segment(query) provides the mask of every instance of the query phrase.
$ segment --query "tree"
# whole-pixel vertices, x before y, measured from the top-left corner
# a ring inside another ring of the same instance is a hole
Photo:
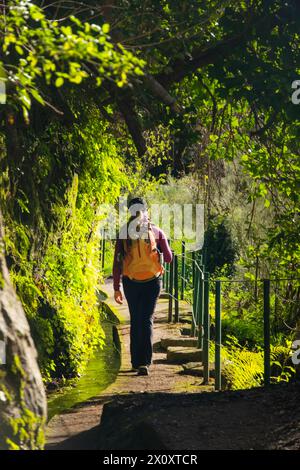
[[[55,366],[50,358],[53,332],[49,327],[47,315],[55,313],[53,323],[60,334],[56,340],[64,338],[59,347],[57,362],[61,361],[63,353],[70,361],[62,365],[61,375],[69,371],[75,374],[88,358],[88,353],[97,344],[103,342],[96,300],[94,271],[86,273],[86,267],[97,255],[93,240],[97,227],[93,226],[97,212],[97,206],[109,179],[100,165],[111,164],[113,175],[112,190],[118,190],[122,180],[118,159],[113,162],[114,146],[107,143],[104,136],[102,143],[90,141],[84,146],[88,134],[95,130],[99,135],[106,127],[99,124],[97,112],[85,104],[87,118],[81,127],[74,126],[76,103],[71,108],[72,92],[84,80],[94,80],[95,87],[100,86],[103,79],[108,79],[119,87],[123,86],[129,74],[141,74],[140,63],[130,52],[114,48],[108,38],[108,25],[99,26],[81,22],[77,17],[71,17],[68,27],[47,19],[43,11],[34,3],[15,0],[0,6],[1,68],[7,91],[7,103],[0,108],[1,129],[0,180],[1,208],[10,237],[4,238],[1,219],[0,242],[0,340],[6,343],[7,360],[0,373],[0,416],[1,422],[0,449],[39,449],[43,447],[43,431],[46,418],[46,405],[45,392],[37,362],[37,356],[31,335],[39,329],[40,338],[36,336],[39,353],[43,344],[48,354],[47,372]],[[40,282],[41,270],[49,285],[54,264],[63,272],[64,285],[52,290],[51,305]],[[72,291],[73,306],[67,305],[69,320],[64,322],[57,314],[59,300],[54,296],[70,283]],[[75,169],[76,165],[82,169],[82,181],[88,187],[78,195],[82,197],[93,196],[91,203],[81,201],[81,231],[69,227],[77,222],[78,180]],[[43,140],[46,134],[46,139],[52,138],[56,147],[54,155],[43,151],[46,145]],[[73,250],[73,267],[60,256],[62,250]],[[31,330],[13,287],[18,290],[30,322]],[[97,177],[98,188],[94,188],[88,174],[91,169]],[[92,151],[99,166],[95,168],[90,160],[90,168],[85,168]],[[67,82],[69,86],[67,101],[59,90]],[[69,132],[74,136],[73,144],[77,151],[68,150]],[[41,181],[47,180],[50,189],[43,192]],[[8,261],[15,286],[10,281],[6,261]],[[65,139],[65,148],[59,147],[59,139]],[[44,333],[47,344],[41,343]],[[78,324],[74,319],[76,308]],[[69,162],[70,153],[75,160]],[[44,159],[40,165],[37,158]],[[56,235],[55,243],[50,237]],[[6,248],[6,260],[4,254],[4,244]],[[62,158],[55,161],[56,155]]]
[[[46,371],[50,376],[62,356],[67,359],[59,374],[75,374],[80,366],[81,348],[78,344],[82,333],[87,350],[93,343],[94,331],[76,327],[76,348],[69,347],[74,336],[74,307],[70,303],[64,302],[68,315],[58,315],[60,295],[65,299],[69,290],[78,310],[87,312],[94,298],[84,281],[88,263],[85,249],[95,233],[94,221],[99,203],[106,197],[112,202],[114,189],[117,195],[129,184],[124,174],[147,161],[149,173],[156,174],[158,160],[151,146],[159,132],[169,140],[165,146],[167,157],[158,162],[161,173],[171,171],[176,178],[185,173],[196,172],[204,189],[208,216],[214,215],[213,195],[224,172],[224,162],[237,163],[252,179],[244,191],[252,205],[247,232],[250,243],[255,231],[255,199],[264,198],[267,211],[270,204],[276,209],[273,225],[265,236],[269,253],[265,260],[265,271],[280,267],[284,272],[299,269],[299,195],[297,189],[299,174],[299,125],[294,124],[299,109],[291,103],[291,84],[298,72],[299,54],[299,2],[274,0],[164,0],[58,1],[29,2],[11,0],[0,6],[1,74],[6,77],[7,105],[0,108],[1,178],[1,209],[11,237],[5,242],[10,271],[34,332],[47,332]],[[53,330],[60,342],[56,358],[52,358]],[[83,326],[95,318],[86,315]],[[71,327],[66,336],[65,326]]]

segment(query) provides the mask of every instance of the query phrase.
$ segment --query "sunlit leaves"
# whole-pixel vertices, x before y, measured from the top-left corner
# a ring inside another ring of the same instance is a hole
[[[58,88],[62,86],[64,83],[64,79],[62,77],[58,77],[55,82],[55,86]]]
[[[110,30],[110,25],[106,23],[104,25],[103,23],[102,30],[104,34],[108,34]]]
[[[38,22],[41,20],[42,20],[46,17],[45,16],[41,9],[35,5],[31,4],[29,7],[30,15],[32,19]]]
[[[58,88],[67,83],[79,84],[88,77],[94,77],[96,87],[100,86],[105,77],[115,81],[120,88],[133,76],[142,74],[143,61],[138,59],[130,52],[120,46],[116,47],[112,44],[108,35],[110,28],[108,23],[101,25],[85,23],[74,16],[70,17],[70,24],[60,24],[56,21],[51,21],[47,19],[42,9],[32,3],[16,0],[10,2],[5,15],[0,18],[0,33],[3,37],[2,49],[6,57],[4,67],[9,73],[9,80],[14,86],[10,88],[9,98],[13,101],[17,100],[23,109],[26,119],[32,98],[43,104],[44,100],[40,88],[39,76],[48,86],[52,83]]]

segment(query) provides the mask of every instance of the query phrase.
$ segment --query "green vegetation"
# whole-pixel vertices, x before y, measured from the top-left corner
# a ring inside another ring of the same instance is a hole
[[[296,279],[272,282],[271,303],[274,376],[289,379],[290,342],[299,334],[300,269],[299,226],[299,140],[300,134],[299,107],[291,102],[291,82],[299,77],[299,1],[249,0],[116,1],[111,3],[86,0],[81,9],[75,1],[42,2],[10,0],[0,7],[0,76],[6,87],[6,104],[0,104],[0,205],[6,228],[5,245],[7,262],[13,282],[24,307],[38,352],[39,363],[45,383],[55,378],[73,378],[82,373],[94,349],[105,346],[105,337],[99,318],[96,290],[111,269],[113,247],[109,242],[104,271],[101,267],[99,227],[104,216],[100,211],[101,203],[116,205],[118,197],[129,193],[142,194],[152,202],[205,203],[206,263],[213,277],[234,281],[241,278],[245,283],[225,283],[223,303],[224,340],[236,337],[226,349],[228,382],[234,388],[261,383],[262,311],[261,278]],[[26,441],[31,439],[30,413],[23,412],[13,431],[27,433]],[[36,435],[30,445],[38,447]],[[4,284],[0,276],[0,292]],[[10,446],[18,445],[11,438]],[[178,241],[174,248],[181,249]]]
[[[16,217],[7,214],[6,248],[11,264],[11,275],[30,322],[33,336],[39,351],[39,358],[42,371],[46,380],[56,377],[71,377],[81,372],[90,354],[96,345],[103,344],[104,338],[99,319],[96,297],[96,289],[101,279],[99,256],[99,234],[97,233],[101,216],[97,213],[100,202],[113,203],[120,190],[130,184],[129,177],[122,173],[122,159],[115,142],[110,139],[105,127],[99,118],[99,113],[91,107],[86,118],[89,122],[83,127],[74,126],[73,133],[66,131],[56,124],[35,139],[35,163],[31,167],[31,188],[27,186],[27,181],[20,182],[17,192],[17,198],[12,209]],[[63,158],[69,162],[64,172],[57,174],[57,162]],[[52,150],[45,143],[50,141],[54,146],[58,137],[62,146]],[[83,161],[79,177],[76,171],[76,162],[72,161],[72,155],[79,165]],[[31,190],[36,196],[31,198]],[[69,185],[65,183],[69,177]]]
[[[223,366],[222,375],[225,388],[236,390],[262,386],[264,382],[263,372],[264,370],[264,361],[262,348],[256,346],[255,349],[250,349],[240,344],[235,336],[228,336],[221,353]],[[271,383],[288,382],[294,376],[295,368],[291,366],[289,360],[291,356],[291,341],[287,341],[283,346],[271,346],[271,366],[272,368]],[[243,339],[243,335],[239,336]]]
[[[39,354],[39,361],[44,380],[49,381],[53,377],[73,377],[81,373],[94,348],[104,343],[104,333],[100,325],[96,289],[102,279],[99,267],[99,223],[101,219],[98,208],[101,203],[114,203],[121,190],[130,186],[130,170],[125,174],[120,142],[112,135],[93,98],[88,96],[83,99],[78,88],[68,89],[63,100],[58,89],[66,82],[77,85],[89,77],[85,67],[92,64],[98,72],[95,86],[100,86],[102,77],[116,77],[118,87],[122,87],[130,73],[140,74],[140,62],[127,51],[115,51],[108,37],[109,25],[91,26],[74,17],[70,18],[71,25],[61,25],[46,18],[45,12],[35,5],[22,2],[11,2],[12,7],[7,9],[5,20],[6,35],[2,50],[6,55],[6,64],[14,63],[12,70],[7,66],[9,90],[7,112],[9,126],[6,141],[2,138],[3,151],[0,156],[1,168],[1,204],[6,222],[6,248],[12,279],[25,309]],[[41,105],[48,106],[44,96],[51,91],[62,104],[67,107],[74,120],[72,124],[59,120],[57,115],[50,106],[40,115]],[[18,109],[22,110],[23,118],[29,127],[24,127]],[[14,132],[14,141],[9,140]]]

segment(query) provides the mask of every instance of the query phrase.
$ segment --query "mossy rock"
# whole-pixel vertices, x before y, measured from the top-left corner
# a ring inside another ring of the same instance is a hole
[[[44,443],[44,427],[46,419],[46,395],[37,362],[37,355],[33,341],[30,334],[30,329],[21,304],[17,297],[9,278],[8,271],[3,253],[0,253],[0,272],[5,284],[0,291],[0,337],[5,343],[6,356],[5,363],[1,368],[0,373],[0,450],[16,450],[20,449],[29,450],[43,449]],[[0,243],[3,236],[0,218]]]

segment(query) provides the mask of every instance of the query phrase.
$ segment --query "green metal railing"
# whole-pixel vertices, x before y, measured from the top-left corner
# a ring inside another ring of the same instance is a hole
[[[105,261],[106,243],[105,233],[104,230],[101,230],[100,245],[100,253],[99,251],[100,259],[101,268],[102,270],[104,269]]]
[[[212,282],[203,262],[203,255],[201,251],[187,252],[185,243],[182,242],[181,254],[173,252],[173,261],[169,264],[165,264],[165,274],[163,278],[163,286],[169,297],[168,322],[180,322],[180,301],[184,300],[192,306],[192,319],[190,335],[198,339],[198,348],[202,350],[203,378],[203,384],[209,384],[210,372],[210,346],[214,342],[215,354],[215,390],[221,390],[221,359],[222,341],[221,304],[222,286],[228,283],[245,283],[245,280],[213,279],[215,298],[214,312],[215,316],[215,329],[214,340],[210,339],[210,293]],[[264,351],[264,385],[269,386],[271,377],[270,328],[270,290],[271,282],[277,283],[281,281],[300,281],[292,277],[291,279],[259,279],[249,282],[262,283],[263,301],[263,329]],[[177,289],[180,281],[180,297]],[[190,291],[190,295],[186,294]]]
[[[172,250],[173,256],[173,261],[169,264],[165,264],[165,274],[163,277],[163,285],[169,297],[168,322],[179,322],[180,318],[180,301],[184,301],[191,305],[191,327],[190,336],[197,338],[197,347],[202,350],[203,377],[205,385],[209,383],[210,321],[209,306],[209,274],[205,269],[203,262],[202,251],[186,251],[185,242],[182,242],[181,251],[180,255]],[[219,357],[215,360],[216,366],[216,376],[221,377],[221,362]],[[219,312],[217,319],[218,340],[221,341],[221,316]],[[219,342],[219,347],[215,349],[220,356],[221,353],[221,342]],[[221,386],[221,380],[215,380],[219,390]],[[220,312],[220,304],[216,309]],[[220,300],[220,297],[215,298]]]
[[[168,308],[168,322],[178,323],[180,319],[180,301],[187,302],[191,307],[192,314],[190,336],[197,338],[197,347],[202,350],[203,376],[203,383],[208,385],[210,377],[210,347],[214,342],[215,356],[215,389],[220,391],[222,386],[221,379],[222,326],[221,311],[221,302],[222,290],[227,283],[241,283],[250,282],[255,283],[256,298],[257,296],[257,285],[262,282],[263,328],[264,354],[264,385],[269,385],[271,380],[271,332],[270,317],[271,313],[270,300],[271,285],[275,286],[274,293],[281,281],[300,281],[298,278],[257,279],[253,280],[211,279],[210,275],[205,266],[202,251],[187,251],[185,241],[181,242],[181,253],[175,253],[173,249],[173,261],[169,264],[165,263],[165,273],[163,277],[163,286],[169,297]],[[210,338],[211,327],[210,308],[210,292],[213,288],[215,295],[214,315],[215,323],[214,339]],[[104,268],[106,256],[106,239],[102,236],[100,248],[100,265]]]

